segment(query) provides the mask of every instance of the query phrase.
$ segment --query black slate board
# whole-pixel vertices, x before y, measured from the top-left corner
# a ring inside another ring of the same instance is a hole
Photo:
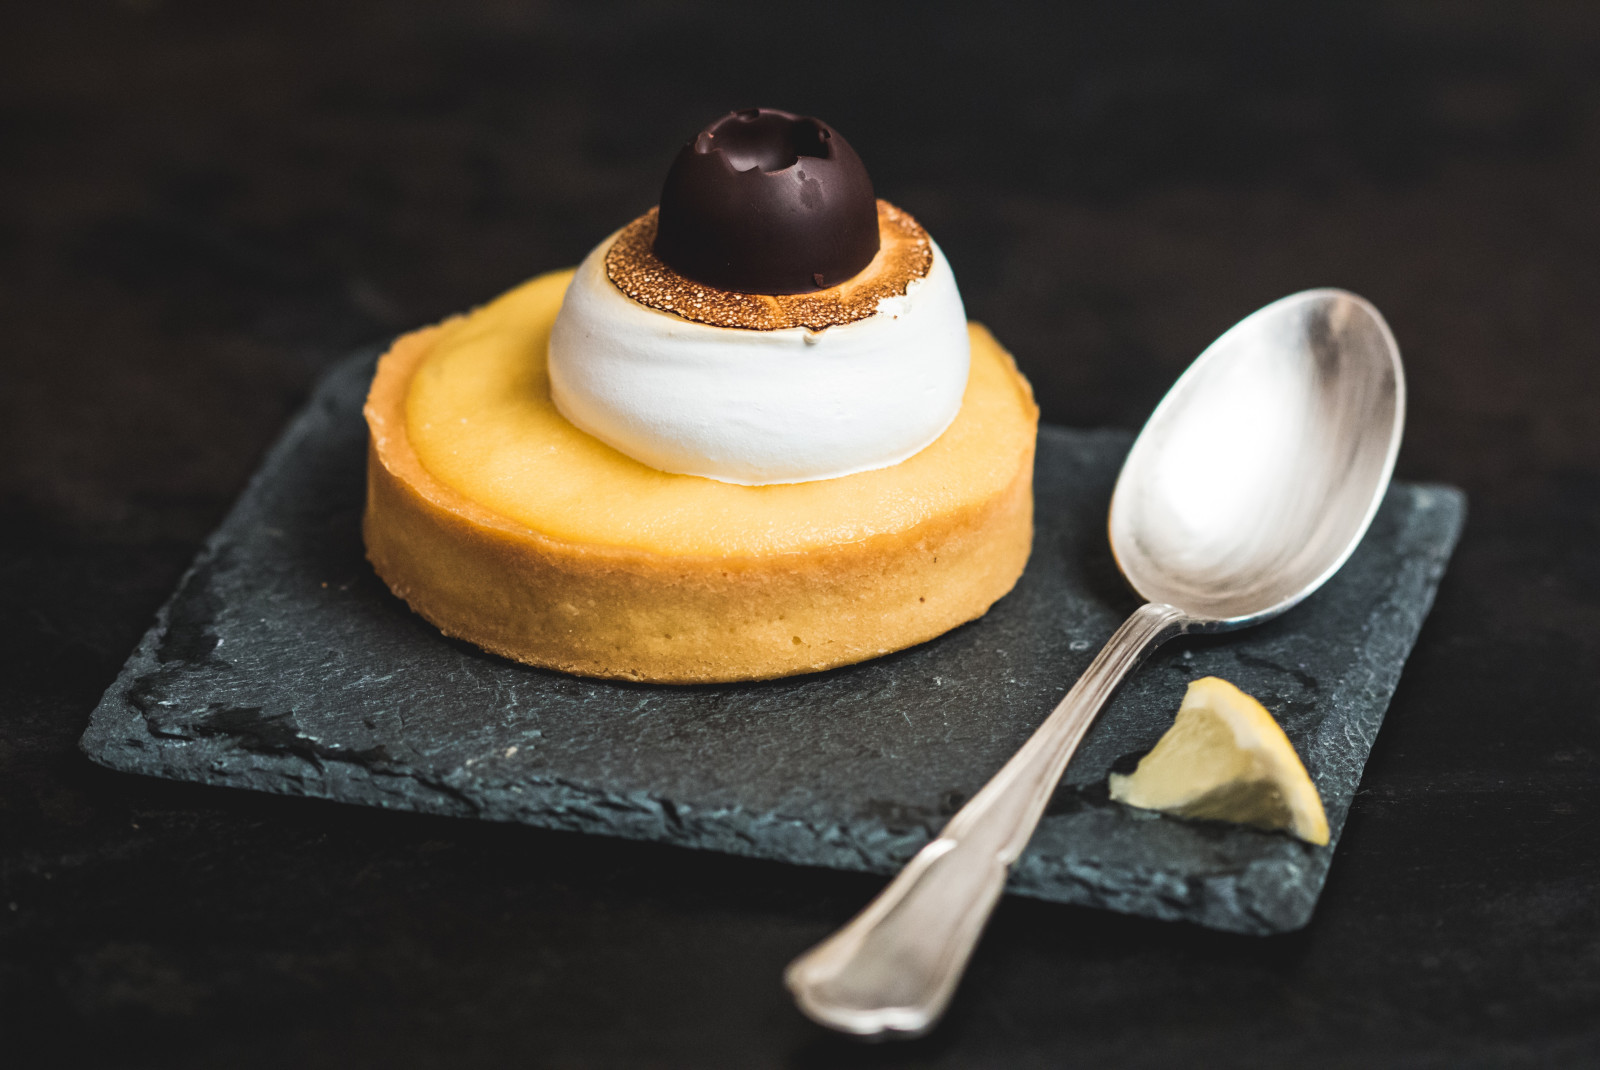
[[[363,804],[646,839],[799,863],[889,873],[904,863],[1028,736],[1137,601],[1118,576],[1103,534],[1110,491],[1131,435],[1041,428],[1036,478],[1037,538],[1025,577],[986,617],[913,650],[827,673],[760,684],[672,687],[597,682],[515,665],[443,637],[390,595],[365,562],[358,527],[364,491],[365,429],[359,412],[376,354],[362,353],[335,367],[274,449],[95,710],[80,746],[95,762],[130,772]],[[1158,817],[1109,802],[1106,773],[1127,768],[1167,729],[1188,680],[1218,674],[1257,696],[1278,717],[1323,793],[1335,844],[1382,717],[1464,520],[1465,497],[1454,488],[1395,484],[1358,552],[1324,590],[1280,620],[1234,636],[1180,639],[1156,654],[1108,706],[1073,761],[1009,887],[1021,894],[1257,934],[1294,930],[1309,920],[1333,854],[1280,834]]]

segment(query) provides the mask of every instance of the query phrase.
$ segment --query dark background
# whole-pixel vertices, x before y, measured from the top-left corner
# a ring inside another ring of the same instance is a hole
[[[105,2],[8,3],[0,18],[0,1063],[113,1066],[1354,1066],[1595,1065],[1600,1059],[1600,361],[1600,3],[1140,3],[977,5],[465,2]],[[1399,476],[1462,485],[1472,501],[1466,536],[1388,714],[1315,920],[1303,933],[1263,941],[1019,900],[1003,903],[944,1028],[912,1046],[863,1048],[823,1034],[794,1013],[778,981],[782,965],[864,904],[880,881],[656,847],[181,786],[103,772],[75,750],[89,710],[319,370],[351,349],[482,301],[535,272],[575,262],[597,238],[650,205],[675,146],[720,111],[757,102],[822,115],[853,141],[883,194],[918,215],[948,251],[969,307],[1017,352],[1050,421],[1136,427],[1179,370],[1228,324],[1277,296],[1316,284],[1354,288],[1386,311],[1406,357],[1413,397]]]

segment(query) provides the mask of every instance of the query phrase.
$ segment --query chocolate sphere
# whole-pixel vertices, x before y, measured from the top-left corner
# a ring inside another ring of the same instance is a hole
[[[838,133],[820,120],[771,109],[744,109],[716,119],[679,152],[666,178],[661,196],[654,254],[684,277],[724,290],[768,294],[806,293],[837,285],[863,269],[879,250],[875,193],[860,157]]]

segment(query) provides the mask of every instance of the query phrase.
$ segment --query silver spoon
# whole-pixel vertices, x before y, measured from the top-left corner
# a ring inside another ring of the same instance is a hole
[[[1124,463],[1111,503],[1109,529],[1113,553],[1127,581],[1147,601],[1122,625],[1041,727],[859,916],[789,965],[785,979],[803,1012],[825,1026],[865,1037],[914,1037],[928,1031],[943,1014],[1013,864],[1024,849],[1075,748],[1114,689],[1149,652],[1173,635],[1244,628],[1282,614],[1316,590],[1345,562],[1367,529],[1388,484],[1402,435],[1406,391],[1399,354],[1386,322],[1371,304],[1348,292],[1322,288],[1285,297],[1241,321],[1204,351],[1155,409]]]

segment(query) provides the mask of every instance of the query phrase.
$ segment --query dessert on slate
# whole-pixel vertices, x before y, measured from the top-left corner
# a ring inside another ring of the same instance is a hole
[[[754,108],[720,118],[682,149],[668,174],[659,206],[601,242],[577,269],[539,276],[474,312],[402,337],[381,360],[365,410],[371,433],[365,537],[370,560],[393,591],[444,632],[519,661],[584,675],[679,683],[771,678],[856,662],[924,641],[982,614],[1014,585],[1030,553],[1036,405],[1010,357],[981,326],[968,325],[949,264],[912,216],[878,199],[855,151],[822,121]]]

